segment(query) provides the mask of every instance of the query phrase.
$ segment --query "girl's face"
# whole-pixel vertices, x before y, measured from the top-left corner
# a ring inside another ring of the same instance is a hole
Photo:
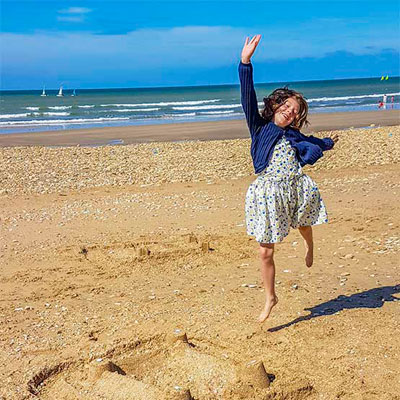
[[[284,128],[291,124],[298,114],[300,109],[300,105],[295,97],[291,97],[286,99],[284,103],[276,110],[272,120],[274,124],[282,128]]]

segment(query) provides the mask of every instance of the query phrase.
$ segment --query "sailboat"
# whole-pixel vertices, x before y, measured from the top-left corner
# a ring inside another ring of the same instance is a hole
[[[72,96],[76,96],[76,90],[74,89],[72,94],[70,95]]]
[[[46,97],[47,95],[45,91],[45,86],[43,86],[43,90],[41,96],[42,97]]]
[[[64,96],[62,91],[63,89],[63,88],[61,85],[58,93],[57,96],[58,97],[63,97]]]

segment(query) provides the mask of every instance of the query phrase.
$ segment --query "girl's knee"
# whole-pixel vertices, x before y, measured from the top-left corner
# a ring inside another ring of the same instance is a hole
[[[261,259],[266,259],[264,260],[272,259],[274,254],[274,244],[272,243],[260,243],[260,247],[259,250]]]

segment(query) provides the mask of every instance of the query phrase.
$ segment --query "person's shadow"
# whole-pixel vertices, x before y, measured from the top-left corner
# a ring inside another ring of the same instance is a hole
[[[345,309],[362,308],[378,308],[383,306],[384,302],[393,301],[400,301],[400,298],[393,297],[393,294],[400,292],[400,283],[399,285],[370,289],[370,290],[348,296],[342,295],[338,296],[338,297],[327,302],[322,303],[310,308],[306,308],[304,309],[310,311],[310,315],[299,317],[288,323],[268,329],[268,331],[273,332],[286,328],[297,323],[321,316],[330,315],[334,314]]]

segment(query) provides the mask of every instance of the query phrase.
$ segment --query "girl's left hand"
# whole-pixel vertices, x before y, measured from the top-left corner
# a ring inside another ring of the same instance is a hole
[[[331,136],[330,137],[334,142],[336,144],[338,142],[339,138],[338,134],[334,133],[336,134],[334,134]]]

